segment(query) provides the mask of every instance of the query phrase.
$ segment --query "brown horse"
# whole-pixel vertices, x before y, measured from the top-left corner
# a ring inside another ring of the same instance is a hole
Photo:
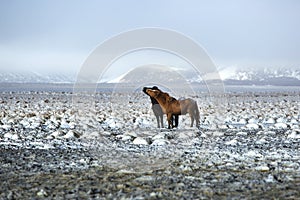
[[[173,126],[171,122],[171,119],[173,115],[184,115],[188,113],[189,113],[191,120],[191,127],[193,127],[194,120],[196,120],[196,127],[200,128],[199,127],[200,123],[200,117],[199,110],[197,104],[197,102],[189,98],[187,99],[181,100],[177,100],[169,95],[170,94],[161,91],[149,89],[147,89],[146,92],[148,95],[156,99],[162,108],[163,112],[167,114],[168,126],[168,128],[173,128]]]
[[[150,96],[151,101],[152,105],[152,109],[156,118],[157,122],[157,124],[158,128],[163,127],[164,127],[163,122],[163,114],[164,114],[162,109],[160,105],[159,104],[156,99]],[[149,96],[149,94],[145,91],[148,89],[156,90],[161,91],[157,86],[154,86],[150,88],[149,87],[145,87],[143,88],[143,92]],[[178,115],[174,115],[176,116],[172,117],[172,123],[173,125],[173,120],[175,120],[175,127],[179,126],[178,125],[178,120],[179,116]],[[160,125],[161,123],[161,127]],[[174,118],[176,119],[173,119]]]

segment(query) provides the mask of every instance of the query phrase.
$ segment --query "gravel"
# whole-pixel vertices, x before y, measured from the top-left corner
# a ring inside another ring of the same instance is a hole
[[[137,104],[130,106],[130,115],[124,115],[116,109],[108,110],[106,102],[101,102],[104,98],[103,93],[96,96],[97,113],[82,113],[71,106],[71,93],[49,92],[35,92],[15,93],[3,92],[1,96],[0,151],[0,199],[300,199],[300,159],[299,114],[299,93],[286,94],[282,93],[237,94],[229,95],[225,113],[221,116],[218,108],[208,101],[200,98],[197,99],[201,108],[202,129],[189,128],[189,116],[180,117],[180,128],[173,130],[157,129],[155,119],[150,109],[148,99],[142,95],[137,98]]]

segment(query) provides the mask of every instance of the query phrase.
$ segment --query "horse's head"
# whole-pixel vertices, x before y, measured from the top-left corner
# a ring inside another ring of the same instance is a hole
[[[153,86],[151,89],[160,91],[160,90],[157,86]]]
[[[142,91],[147,94],[146,91],[148,89],[156,90],[161,91],[157,86],[152,86],[154,87],[144,87]]]
[[[150,88],[144,87],[142,91],[146,94],[147,94],[146,90]]]
[[[154,98],[158,96],[160,94],[158,93],[162,93],[158,90],[148,89],[146,89],[146,93],[150,96]]]

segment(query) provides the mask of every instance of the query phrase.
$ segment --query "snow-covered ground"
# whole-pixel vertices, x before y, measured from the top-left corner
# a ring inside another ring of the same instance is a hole
[[[298,139],[300,130],[299,93],[288,92],[284,93],[275,92],[269,93],[245,93],[241,94],[229,93],[222,97],[213,97],[200,94],[193,98],[197,100],[200,111],[201,126],[200,130],[194,127],[190,127],[190,119],[188,115],[180,116],[179,127],[171,131],[165,128],[160,129],[156,128],[156,121],[152,111],[149,98],[141,92],[119,94],[103,93],[98,93],[88,96],[74,97],[71,93],[41,92],[3,92],[0,97],[1,105],[0,137],[2,140],[9,139],[16,140],[30,138],[41,139],[86,138],[113,137],[118,140],[130,142],[138,144],[136,137],[141,142],[151,146],[158,143],[153,143],[156,139],[165,140],[161,144],[167,144],[172,141],[166,139],[171,132],[174,137],[172,140],[176,140],[176,136],[180,137],[194,133],[195,137],[215,134],[219,135],[222,133],[235,135],[246,134],[255,134],[260,135],[284,133],[283,136],[289,139]],[[141,139],[146,139],[146,143]],[[165,127],[167,123],[165,119]]]
[[[194,127],[189,127],[190,119],[188,115],[180,116],[179,127],[175,129],[157,128],[156,120],[151,109],[150,98],[141,92],[113,94],[109,92],[97,93],[93,95],[73,95],[68,92],[2,92],[0,96],[0,141],[2,174],[1,179],[10,180],[10,185],[2,185],[4,190],[15,186],[12,182],[14,176],[7,174],[10,170],[15,173],[20,170],[32,177],[32,171],[40,173],[61,173],[76,171],[88,170],[108,167],[119,177],[125,177],[134,175],[137,180],[126,179],[130,185],[136,182],[148,184],[158,180],[163,188],[169,185],[173,187],[173,181],[177,180],[176,186],[178,193],[166,193],[160,192],[152,185],[152,190],[148,188],[132,189],[132,195],[138,198],[145,190],[148,198],[152,195],[158,198],[169,197],[177,197],[194,198],[198,196],[190,188],[196,188],[202,198],[225,197],[246,197],[254,194],[258,197],[265,197],[274,190],[279,197],[299,197],[298,187],[300,179],[300,92],[256,92],[228,93],[223,97],[200,94],[192,97],[197,101],[200,108],[201,125],[200,130]],[[30,197],[53,197],[51,187],[36,188]],[[113,192],[118,186],[121,192],[113,194],[110,197],[129,197],[120,182],[114,186]],[[1,198],[18,197],[16,190],[3,192]],[[108,197],[109,193],[99,193],[98,197]],[[286,195],[283,188],[289,188],[290,193]],[[163,177],[169,177],[165,183]],[[264,193],[258,191],[271,191]]]

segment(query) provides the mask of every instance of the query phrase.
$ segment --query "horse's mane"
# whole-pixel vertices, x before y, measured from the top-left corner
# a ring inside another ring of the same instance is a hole
[[[174,101],[178,100],[177,99],[169,95],[169,93],[164,92],[160,91],[159,95],[165,95],[166,97],[166,101],[170,102]],[[168,98],[168,99],[167,100],[167,98]]]

